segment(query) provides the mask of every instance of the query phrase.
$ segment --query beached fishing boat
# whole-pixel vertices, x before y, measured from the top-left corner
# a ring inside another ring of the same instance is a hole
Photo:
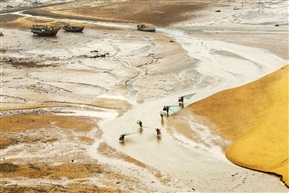
[[[64,25],[63,28],[66,32],[82,32],[84,28],[84,26],[78,26]]]
[[[56,35],[60,28],[58,27],[49,26],[48,24],[48,26],[44,25],[33,25],[33,26],[31,30],[32,33],[39,36],[56,36]]]
[[[142,31],[151,32],[155,32],[155,28],[152,26],[148,26],[144,24],[141,24],[137,25],[137,30]]]

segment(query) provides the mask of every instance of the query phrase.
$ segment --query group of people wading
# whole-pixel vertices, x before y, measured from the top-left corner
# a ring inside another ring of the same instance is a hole
[[[170,110],[174,112],[182,108],[184,108],[184,98],[190,99],[195,93],[194,94],[186,95],[182,96],[178,98],[178,106],[165,106],[163,107],[163,111],[160,112],[161,122],[162,126],[164,123],[164,116],[169,117],[169,112]],[[122,143],[124,143],[125,139],[125,136],[136,133],[136,132],[132,133],[125,133],[120,135],[119,140]],[[138,120],[137,123],[139,126],[139,132],[142,133],[143,129],[143,125],[142,121]],[[161,133],[161,132],[160,128],[149,128],[151,129],[155,129],[155,130],[157,134],[157,138],[160,139]],[[150,127],[145,127],[148,128]]]
[[[133,133],[124,133],[126,134],[121,134],[119,138],[120,143],[121,142],[124,142],[125,136],[132,134],[135,134]],[[139,126],[139,132],[142,133],[143,129],[143,125],[142,121],[138,120],[137,123]],[[160,128],[155,128],[157,135],[158,139],[160,139],[161,133],[161,132]]]

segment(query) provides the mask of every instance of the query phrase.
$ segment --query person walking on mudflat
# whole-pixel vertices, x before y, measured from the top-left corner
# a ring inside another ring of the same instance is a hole
[[[140,132],[144,131],[143,130],[143,126],[142,121],[138,120],[137,123],[138,124],[140,128]]]
[[[159,128],[156,128],[156,131],[158,136],[161,135],[161,132]]]
[[[120,134],[119,140],[122,144],[123,143],[125,138],[125,135],[127,134],[122,134],[121,136]]]
[[[168,118],[169,116],[169,106],[164,106],[163,109],[163,111],[165,111]]]
[[[143,127],[142,122],[143,121],[138,120],[137,123],[140,127],[141,129]]]
[[[161,137],[161,130],[158,128],[156,128],[157,135],[157,139],[159,139],[160,141]]]
[[[184,96],[180,96],[182,97],[179,97],[178,102],[180,107],[184,108]]]
[[[165,114],[165,112],[161,111],[160,113],[161,121],[162,126],[164,123],[164,118],[163,118]]]

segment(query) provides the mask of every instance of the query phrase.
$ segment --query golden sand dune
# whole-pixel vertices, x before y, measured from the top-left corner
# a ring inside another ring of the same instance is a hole
[[[288,64],[287,66],[252,83],[241,87],[224,91],[216,94],[208,98],[191,105],[189,107],[196,115],[205,116],[210,123],[217,132],[227,138],[233,140],[232,144],[228,149],[226,154],[229,160],[238,165],[257,170],[275,173],[282,176],[282,180],[289,186],[288,173],[288,84]]]

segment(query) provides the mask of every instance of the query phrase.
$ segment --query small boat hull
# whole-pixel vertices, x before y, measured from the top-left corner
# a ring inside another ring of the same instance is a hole
[[[155,28],[151,26],[147,26],[143,24],[139,24],[138,26],[137,24],[137,30],[141,31],[150,32],[155,32]]]
[[[67,25],[63,26],[63,29],[67,32],[82,32],[84,28],[84,26],[74,26]]]
[[[41,25],[34,25],[31,30],[32,33],[39,36],[56,36],[56,35],[58,32],[60,28],[58,27],[43,26]]]

